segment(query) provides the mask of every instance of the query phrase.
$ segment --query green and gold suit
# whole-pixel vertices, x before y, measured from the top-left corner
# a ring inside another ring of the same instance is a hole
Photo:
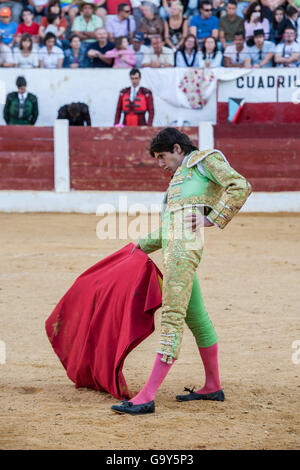
[[[209,347],[217,342],[217,335],[205,308],[196,272],[203,252],[203,240],[199,234],[185,228],[184,217],[188,214],[202,208],[202,212],[212,223],[220,228],[224,228],[243,205],[251,192],[251,186],[248,181],[231,167],[222,153],[217,150],[194,151],[185,158],[174,174],[167,191],[166,196],[167,207],[162,215],[162,226],[139,241],[142,250],[148,254],[162,247],[163,259],[163,274],[161,336],[160,347],[158,353],[162,354],[162,361],[172,363],[172,358],[177,359],[179,354],[182,339],[184,320],[191,330],[199,347]]]

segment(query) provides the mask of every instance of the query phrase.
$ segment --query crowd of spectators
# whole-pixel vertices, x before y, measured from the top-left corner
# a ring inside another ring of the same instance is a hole
[[[5,67],[32,68],[55,68],[110,67],[114,68],[149,67],[157,68],[166,67],[238,67],[242,68],[277,67],[297,67],[300,63],[300,0],[202,0],[198,5],[198,0],[93,0],[0,0],[0,66]]]

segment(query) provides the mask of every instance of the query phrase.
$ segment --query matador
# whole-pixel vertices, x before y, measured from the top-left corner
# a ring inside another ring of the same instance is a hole
[[[177,401],[207,400],[224,401],[225,396],[220,384],[218,360],[218,339],[214,328],[205,307],[196,271],[203,253],[203,236],[199,237],[203,227],[215,226],[223,229],[244,204],[251,192],[251,185],[245,178],[232,168],[221,151],[214,149],[199,151],[193,144],[187,135],[174,128],[166,128],[158,133],[151,143],[150,150],[151,156],[157,159],[161,168],[174,172],[165,197],[166,202],[162,215],[162,224],[158,229],[139,240],[134,249],[141,249],[148,254],[162,247],[163,265],[162,308],[161,317],[161,335],[156,357],[150,377],[144,387],[134,398],[112,406],[113,410],[120,413],[139,414],[153,413],[155,409],[155,394],[175,361],[179,355],[185,322],[193,333],[205,371],[205,385],[197,391],[184,388],[190,393],[176,396]]]

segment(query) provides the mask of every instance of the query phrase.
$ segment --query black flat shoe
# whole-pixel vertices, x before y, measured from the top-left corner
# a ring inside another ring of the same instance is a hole
[[[111,408],[114,411],[120,413],[125,413],[134,415],[143,414],[154,413],[155,411],[155,404],[154,400],[151,401],[146,403],[134,405],[132,402],[128,401],[122,401],[120,405],[112,405]]]
[[[201,394],[194,392],[194,387],[191,391],[189,388],[184,387],[184,391],[186,391],[190,392],[189,394],[181,395],[177,395],[176,398],[177,401],[183,401],[202,400],[223,401],[225,400],[225,396],[223,391],[219,390],[215,392],[206,394]]]

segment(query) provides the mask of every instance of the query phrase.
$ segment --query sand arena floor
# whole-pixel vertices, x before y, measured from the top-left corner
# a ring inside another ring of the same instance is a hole
[[[300,395],[300,366],[293,342],[300,339],[299,311],[300,259],[300,215],[238,215],[225,230],[207,228],[204,255],[198,273],[208,311],[219,335],[221,381],[226,397],[225,403],[207,402],[177,403],[174,396],[182,392],[184,386],[199,387],[203,384],[203,368],[192,336],[186,328],[181,354],[157,394],[155,415],[133,417],[114,414],[109,407],[118,401],[107,394],[85,389],[76,390],[51,348],[44,330],[44,322],[62,296],[82,271],[129,242],[125,240],[100,241],[96,236],[97,217],[93,215],[59,214],[0,214],[0,339],[6,343],[6,364],[0,366],[0,449],[300,449],[299,399]],[[159,310],[156,316],[156,331],[129,356],[125,364],[124,372],[129,387],[139,391],[151,371],[159,336]],[[161,269],[161,252],[150,255]]]

